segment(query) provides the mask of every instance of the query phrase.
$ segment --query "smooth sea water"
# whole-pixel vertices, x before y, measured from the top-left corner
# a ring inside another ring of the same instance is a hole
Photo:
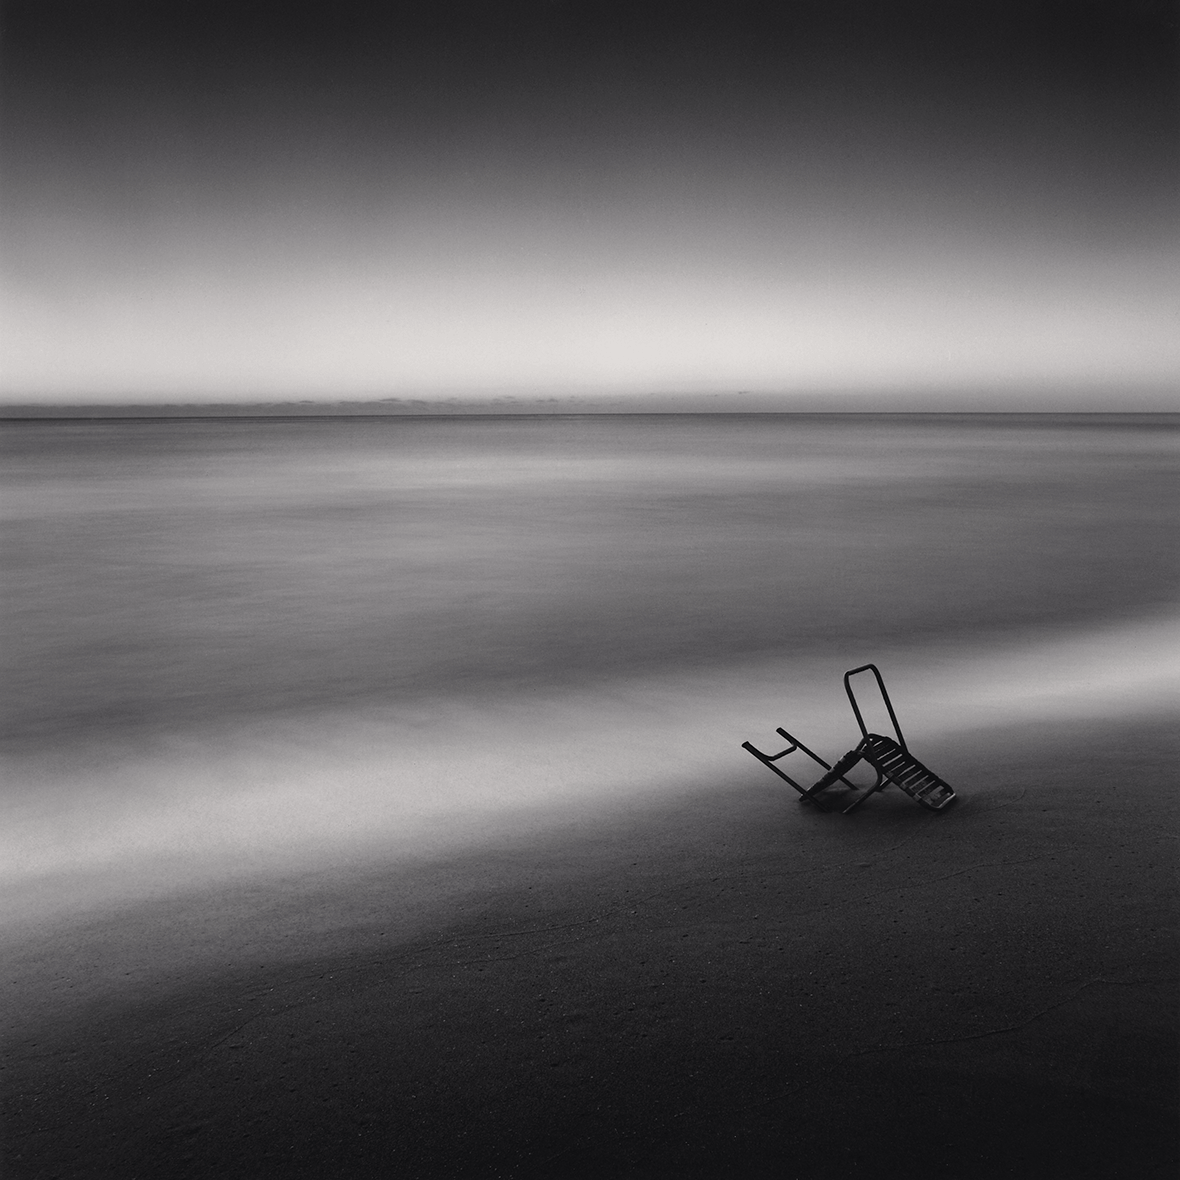
[[[674,781],[727,781],[748,772],[737,744],[803,714],[827,734],[843,668],[888,656],[921,721],[959,701],[945,725],[982,723],[1039,694],[1058,708],[1158,708],[1176,673],[1180,418],[1172,416],[640,415],[632,416],[8,421],[2,432],[5,759],[3,872],[22,881],[163,859],[230,872],[271,862],[447,845],[570,803],[605,805]]]

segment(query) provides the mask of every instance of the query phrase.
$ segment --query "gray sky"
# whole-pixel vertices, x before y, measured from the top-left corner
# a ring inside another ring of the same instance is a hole
[[[232,5],[203,0],[189,6],[8,0],[4,20],[2,397],[9,401],[151,401],[673,391],[947,390],[1012,389],[1095,390],[1115,408],[1130,389],[1180,409],[1180,243],[1176,215],[1175,34],[1170,5],[1026,4],[809,4],[705,6],[649,4]]]

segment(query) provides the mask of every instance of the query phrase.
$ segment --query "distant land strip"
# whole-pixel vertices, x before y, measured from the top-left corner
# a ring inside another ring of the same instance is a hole
[[[328,398],[216,401],[196,398],[184,401],[74,401],[70,402],[0,401],[0,420],[26,419],[431,416],[799,413],[803,414],[1021,414],[1147,415],[1165,418],[1180,414],[1180,390],[1155,388],[1147,390],[1047,389],[952,391],[745,392],[553,395],[437,396],[334,400]]]

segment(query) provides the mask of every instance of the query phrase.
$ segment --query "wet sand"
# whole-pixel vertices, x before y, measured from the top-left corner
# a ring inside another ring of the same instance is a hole
[[[1170,727],[1144,721],[1013,729],[949,737],[914,751],[961,791],[960,803],[943,816],[926,813],[894,788],[849,817],[817,813],[736,749],[732,782],[532,840],[409,868],[360,867],[226,886],[71,921],[60,919],[5,931],[4,1159],[6,1176],[789,1177],[1172,1177],[1177,1165],[1176,768],[1180,745]]]

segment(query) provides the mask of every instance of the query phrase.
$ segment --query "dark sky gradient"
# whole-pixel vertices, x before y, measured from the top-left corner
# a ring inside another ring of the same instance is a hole
[[[0,393],[9,400],[230,398],[534,391],[754,390],[1174,386],[1180,370],[1180,249],[1177,244],[1178,24],[1174,3],[1000,2],[693,4],[512,3],[334,4],[5,0],[3,38],[4,328],[10,362]]]

